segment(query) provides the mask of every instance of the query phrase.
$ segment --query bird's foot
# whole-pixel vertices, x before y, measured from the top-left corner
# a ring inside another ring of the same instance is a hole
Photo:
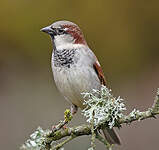
[[[76,105],[72,104],[71,107],[71,115],[73,115],[77,113],[78,109],[78,107]]]
[[[52,129],[51,127],[52,131],[54,131],[56,127],[55,125],[52,125]]]
[[[52,131],[55,131],[57,127],[54,125],[52,127]],[[60,128],[64,129],[67,129],[67,125],[65,123],[65,125]]]

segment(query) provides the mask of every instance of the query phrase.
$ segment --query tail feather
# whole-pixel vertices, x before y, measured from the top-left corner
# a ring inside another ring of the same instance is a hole
[[[111,129],[105,128],[106,129],[102,129],[104,135],[109,144],[116,144],[121,145],[121,141],[119,136],[116,132],[115,129]]]

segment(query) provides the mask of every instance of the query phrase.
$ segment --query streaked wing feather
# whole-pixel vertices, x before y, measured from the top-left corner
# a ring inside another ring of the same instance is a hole
[[[106,81],[101,67],[98,61],[98,59],[93,65],[93,67],[95,71],[96,72],[101,84],[104,85],[106,85]]]

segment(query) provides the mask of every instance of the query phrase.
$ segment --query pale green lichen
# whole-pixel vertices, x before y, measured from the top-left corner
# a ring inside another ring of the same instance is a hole
[[[119,97],[117,98],[112,95],[110,90],[104,86],[103,87],[102,85],[101,90],[93,90],[92,92],[88,93],[81,93],[83,94],[85,99],[84,104],[86,107],[82,112],[85,117],[87,118],[87,122],[91,122],[93,115],[92,117],[93,110],[94,112],[94,125],[97,126],[103,124],[107,124],[108,127],[111,128],[118,123],[117,121],[124,116],[123,113],[124,110],[126,110],[125,104],[123,103],[123,99]]]
[[[141,112],[139,110],[135,109],[129,114],[129,115],[131,119],[134,119],[141,115]]]
[[[88,148],[88,150],[95,150],[93,149],[95,148],[92,147]]]
[[[44,130],[40,127],[38,127],[35,131],[35,132],[31,134],[29,139],[22,145],[20,149],[23,150],[39,150],[43,149],[44,150],[46,147],[46,141],[47,135],[49,135],[51,131],[49,130]]]

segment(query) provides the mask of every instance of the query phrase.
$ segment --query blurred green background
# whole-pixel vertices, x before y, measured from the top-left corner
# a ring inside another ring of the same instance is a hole
[[[1,0],[0,3],[0,149],[13,150],[17,149],[39,125],[45,128],[49,128],[63,118],[63,111],[70,106],[59,93],[55,86],[52,76],[50,62],[52,47],[49,37],[45,34],[40,32],[40,29],[58,20],[68,20],[77,23],[82,29],[86,39],[90,47],[96,54],[101,64],[107,80],[108,85],[113,91],[114,95],[124,97],[129,113],[134,107],[143,110],[152,105],[156,90],[159,85],[159,1],[154,0],[150,1],[136,0],[111,1],[105,0],[82,0],[78,1],[72,0],[37,0]],[[124,149],[131,150],[138,149],[143,150],[158,149],[159,129],[159,120],[149,119],[145,121],[132,123],[130,126],[125,126],[119,131],[122,141],[122,146],[116,148],[120,150]],[[88,148],[90,143],[89,137],[81,137],[64,146],[66,150],[84,150]],[[70,124],[70,126],[85,122],[79,111]],[[104,150],[104,146],[97,141],[97,149]]]

